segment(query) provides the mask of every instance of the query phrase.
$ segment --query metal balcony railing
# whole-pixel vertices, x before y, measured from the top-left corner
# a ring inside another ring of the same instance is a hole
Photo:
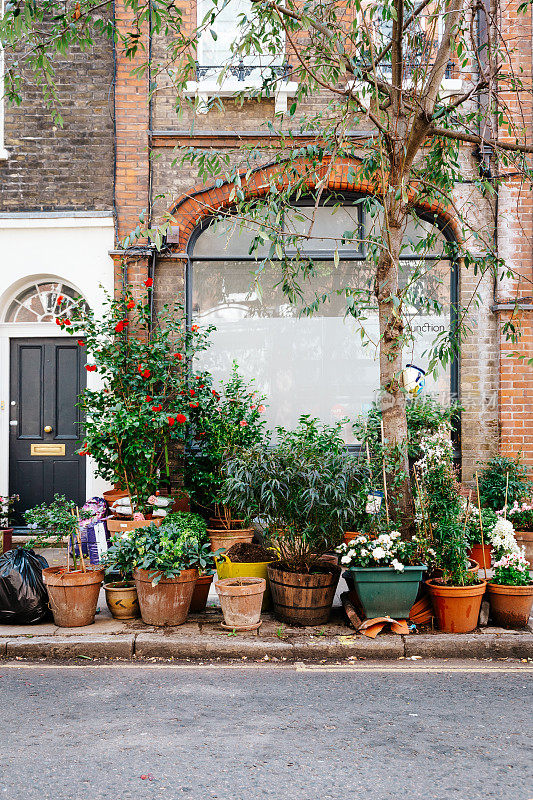
[[[280,65],[270,65],[266,66],[255,64],[245,64],[243,58],[235,65],[202,65],[196,61],[196,77],[197,81],[207,78],[212,77],[216,78],[224,69],[228,74],[236,78],[238,82],[243,82],[255,72],[262,78],[264,76],[270,76],[283,79],[288,82],[290,73],[291,67],[288,61]]]

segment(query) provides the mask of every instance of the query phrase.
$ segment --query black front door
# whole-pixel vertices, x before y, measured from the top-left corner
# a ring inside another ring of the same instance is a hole
[[[78,395],[85,385],[85,352],[73,339],[11,339],[10,438],[10,492],[21,495],[17,509],[21,512],[43,502],[51,502],[55,493],[61,494],[81,505],[85,500],[85,458],[76,454],[81,433],[79,423]]]

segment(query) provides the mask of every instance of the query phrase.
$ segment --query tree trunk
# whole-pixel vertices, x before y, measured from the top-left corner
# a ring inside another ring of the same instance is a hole
[[[384,444],[393,449],[394,462],[387,464],[387,478],[389,501],[389,511],[393,520],[397,523],[403,535],[409,536],[413,533],[414,508],[409,471],[408,452],[408,438],[405,399],[401,386],[402,360],[404,327],[399,307],[399,257],[402,240],[402,224],[389,213],[388,224],[384,224],[383,231],[384,246],[377,265],[375,292],[378,304],[380,339],[380,383]]]

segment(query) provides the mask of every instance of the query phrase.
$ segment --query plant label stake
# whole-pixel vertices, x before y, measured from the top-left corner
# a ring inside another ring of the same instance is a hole
[[[507,469],[506,474],[506,486],[505,495],[504,514],[504,518],[506,521],[507,517],[508,493],[509,473],[509,472]]]
[[[384,451],[384,431],[383,420],[381,420],[381,429],[382,451],[382,470],[383,474],[384,494],[386,514],[387,523],[388,527],[390,524],[390,520],[388,502],[388,495],[387,484],[386,471]]]
[[[480,499],[480,495],[478,477],[478,473],[476,470],[476,482],[477,490],[478,506],[480,527],[481,537],[481,541],[483,557],[484,565],[484,572],[485,580],[487,580],[487,576],[486,559],[484,555],[484,536],[482,519]]]

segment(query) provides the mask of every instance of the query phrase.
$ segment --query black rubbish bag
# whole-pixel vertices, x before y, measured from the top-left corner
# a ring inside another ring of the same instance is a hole
[[[47,591],[42,578],[42,569],[48,567],[47,559],[35,553],[32,549],[17,548],[8,551],[0,556],[0,623],[23,624],[35,624],[49,617],[50,611]]]

